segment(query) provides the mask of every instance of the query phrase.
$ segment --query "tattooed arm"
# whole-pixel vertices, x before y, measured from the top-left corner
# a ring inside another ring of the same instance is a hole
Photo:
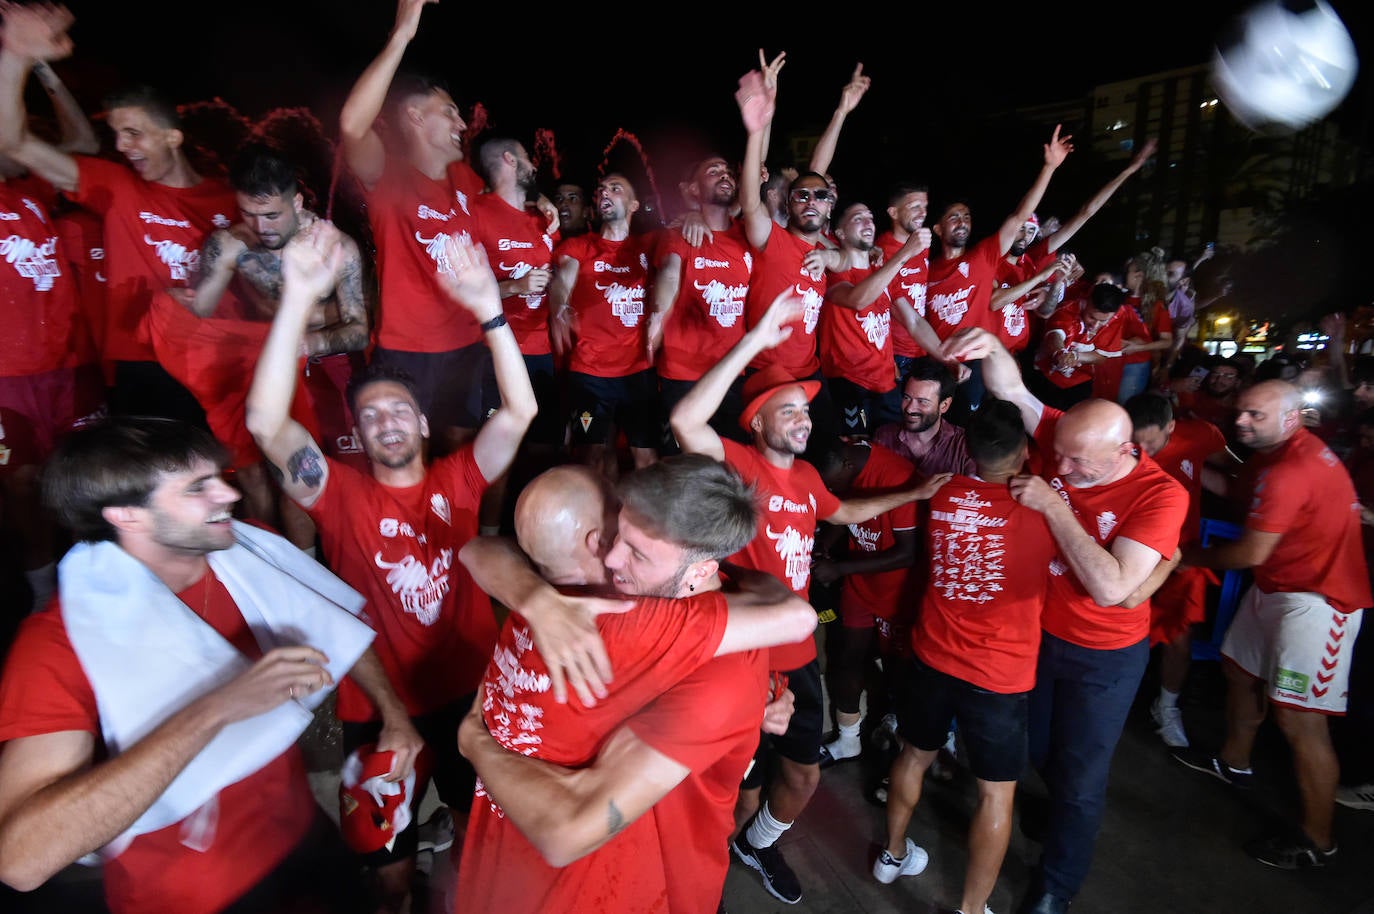
[[[245,243],[227,230],[216,230],[208,236],[200,253],[199,268],[192,281],[193,294],[189,300],[179,297],[188,308],[199,317],[208,317],[212,315],[236,272],[238,258],[247,251]]]
[[[343,252],[343,259],[335,278],[334,295],[338,304],[339,322],[305,333],[306,352],[313,356],[358,351],[366,348],[370,336],[369,301],[366,293],[361,256],[356,243],[346,235],[341,238],[340,246]]]
[[[606,739],[591,766],[575,770],[504,749],[490,734],[481,714],[485,691],[479,690],[475,703],[459,729],[459,750],[472,763],[488,793],[551,866],[563,867],[598,849],[664,797],[690,773],[690,769],[641,741],[627,725],[622,725]]]
[[[299,373],[297,358],[305,328],[320,297],[331,289],[344,255],[341,246],[341,233],[323,221],[308,232],[300,232],[282,251],[283,288],[280,305],[257,363],[246,406],[246,425],[280,483],[282,490],[303,507],[310,508],[322,494],[329,470],[321,449],[309,432],[289,415]]]

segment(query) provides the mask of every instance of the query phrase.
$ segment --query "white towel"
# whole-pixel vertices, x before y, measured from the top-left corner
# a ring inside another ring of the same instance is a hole
[[[111,541],[73,546],[58,566],[61,609],[67,634],[95,694],[104,738],[111,756],[133,744],[193,700],[221,686],[251,666],[251,662],[176,597],[147,567]],[[347,673],[373,640],[374,632],[355,616],[366,600],[283,538],[235,521],[236,547],[208,555],[211,567],[228,590],[264,652],[279,646],[307,645],[321,650],[330,659],[327,668],[336,682]],[[228,725],[188,764],[151,807],[106,852],[114,856],[135,836],[181,821],[214,800],[221,789],[255,772],[290,747],[312,721],[312,711],[327,697],[328,688],[294,701],[286,701],[264,714]]]

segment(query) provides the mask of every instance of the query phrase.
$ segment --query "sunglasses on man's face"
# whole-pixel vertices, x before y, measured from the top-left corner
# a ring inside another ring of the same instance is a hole
[[[835,195],[827,189],[822,188],[820,189],[798,189],[791,191],[790,196],[791,201],[797,203],[808,203],[814,200],[823,203],[833,203],[835,199]]]

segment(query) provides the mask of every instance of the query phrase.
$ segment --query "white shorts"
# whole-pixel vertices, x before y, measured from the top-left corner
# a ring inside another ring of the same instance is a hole
[[[1220,652],[1249,674],[1266,682],[1271,702],[1336,715],[1344,714],[1347,707],[1349,669],[1362,618],[1362,610],[1347,614],[1335,610],[1322,595],[1314,593],[1265,593],[1253,585],[1245,594],[1224,639]]]

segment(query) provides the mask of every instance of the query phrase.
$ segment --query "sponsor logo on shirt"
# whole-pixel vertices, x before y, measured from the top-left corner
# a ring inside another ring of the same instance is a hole
[[[350,453],[354,454],[363,452],[359,439],[353,434],[337,436],[335,443],[336,450],[340,453]]]
[[[374,565],[386,572],[386,581],[399,601],[403,611],[414,616],[425,627],[431,626],[438,621],[444,598],[450,589],[448,572],[452,565],[453,549],[442,549],[428,566],[419,558],[410,553],[393,563],[383,559],[381,551],[374,554]]]
[[[533,243],[510,239],[503,238],[498,240],[497,245],[498,250],[503,251],[508,251],[514,249],[532,249],[536,246]]]
[[[417,207],[417,218],[423,220],[435,220],[448,221],[456,215],[452,209],[447,213],[443,213],[426,205],[422,204]]]
[[[968,308],[968,299],[972,291],[972,287],[965,287],[950,293],[937,293],[929,299],[929,307],[943,322],[953,325],[957,325],[967,312]]]
[[[18,221],[22,218],[19,213],[4,211],[0,211],[0,221]]]
[[[53,286],[55,278],[61,275],[60,266],[54,257],[57,245],[56,237],[49,238],[41,245],[19,235],[11,235],[0,240],[0,257],[14,267],[19,276],[29,279],[34,283],[35,290],[41,292],[49,291]]]
[[[146,223],[179,228],[192,228],[191,223],[186,220],[179,220],[166,218],[146,211],[139,212],[139,218]]]
[[[170,278],[175,281],[185,281],[199,269],[199,250],[189,250],[182,244],[169,240],[156,240],[145,234],[144,243],[153,248],[159,260],[168,267]]]
[[[876,349],[882,349],[888,337],[890,328],[890,312],[886,311],[861,314],[855,313],[868,340]]]
[[[733,264],[729,261],[714,260],[698,256],[693,260],[693,268],[697,270],[720,268],[718,269],[729,269]]]
[[[975,491],[967,491],[963,497],[950,497],[950,502],[958,507],[954,512],[931,509],[931,519],[950,524],[953,531],[961,533],[976,533],[983,528],[999,528],[1005,526],[1008,521],[1004,518],[981,514],[981,509],[990,507],[991,503],[980,499]]]
[[[593,272],[599,273],[608,272],[622,274],[629,274],[632,269],[630,265],[618,265],[599,260],[595,260],[592,266]]]
[[[772,495],[769,499],[768,508],[770,512],[784,511],[782,512],[805,514],[813,512],[815,508],[814,496],[808,496],[810,504],[804,505],[796,503],[780,495]]]
[[[99,247],[89,249],[89,258],[94,261],[102,261],[105,257],[105,252],[103,248]]]

